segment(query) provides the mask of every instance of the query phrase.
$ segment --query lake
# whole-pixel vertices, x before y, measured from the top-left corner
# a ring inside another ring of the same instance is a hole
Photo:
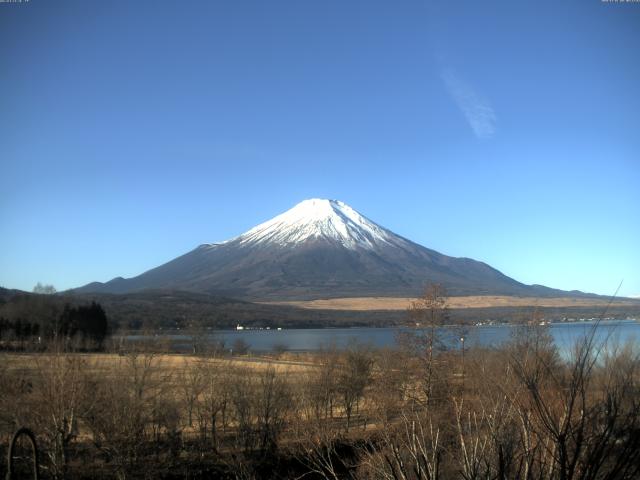
[[[209,341],[216,342],[223,341],[226,349],[230,349],[237,340],[241,339],[254,351],[271,351],[280,346],[289,351],[313,351],[328,345],[334,345],[341,348],[354,341],[371,345],[375,347],[395,347],[398,332],[410,330],[405,327],[390,327],[388,328],[348,328],[261,330],[226,330],[210,331],[206,334]],[[589,321],[579,322],[552,323],[548,327],[553,340],[561,350],[567,350],[595,328],[597,342],[608,340],[613,343],[640,342],[640,322],[633,320],[611,320],[598,323]],[[514,326],[507,325],[466,326],[463,330],[458,327],[446,327],[439,329],[440,336],[449,347],[459,348],[461,336],[465,337],[465,348],[476,346],[498,346],[511,338]],[[191,336],[182,334],[166,334],[162,337],[169,339],[176,350],[191,350]],[[126,340],[134,341],[146,338],[138,335],[129,335]]]

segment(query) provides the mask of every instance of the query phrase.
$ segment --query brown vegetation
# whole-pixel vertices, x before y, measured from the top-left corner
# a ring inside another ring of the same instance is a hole
[[[545,298],[489,295],[485,296],[454,296],[446,298],[450,309],[469,309],[503,307],[597,307],[604,307],[610,304],[610,300],[606,298],[591,298],[569,297]],[[266,304],[284,305],[316,310],[363,311],[406,311],[406,306],[417,299],[405,297],[354,297],[352,298],[340,298],[294,301],[262,302]],[[623,306],[637,306],[639,301],[630,299],[618,299],[612,304]]]
[[[45,478],[276,478],[447,479],[632,479],[640,475],[640,360],[632,347],[604,348],[588,336],[567,359],[558,355],[543,327],[522,327],[509,345],[499,349],[466,351],[443,351],[433,328],[403,343],[401,349],[376,351],[356,343],[341,351],[330,348],[297,360],[225,358],[210,353],[188,356],[160,354],[157,346],[139,345],[120,354],[81,354],[54,348],[42,354],[4,354],[0,366],[1,436],[5,449],[15,429],[25,426],[34,431],[41,451],[39,461]],[[427,292],[422,303],[414,305],[414,316],[426,325],[439,325],[446,314],[440,292]]]

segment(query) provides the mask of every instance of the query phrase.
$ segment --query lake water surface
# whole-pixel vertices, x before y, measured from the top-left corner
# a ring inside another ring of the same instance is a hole
[[[350,328],[259,330],[230,330],[210,331],[207,335],[207,339],[212,342],[223,342],[228,351],[238,339],[242,339],[254,351],[270,351],[280,347],[290,351],[315,351],[325,346],[334,345],[339,348],[347,346],[351,342],[355,341],[377,347],[395,347],[399,331],[408,331],[407,327],[390,327],[388,328]],[[552,323],[548,326],[549,332],[559,349],[568,350],[578,341],[595,329],[596,341],[601,342],[607,340],[611,343],[640,342],[640,322],[632,320],[612,320],[599,322]],[[455,327],[445,327],[439,330],[440,336],[449,347],[455,348],[461,346],[460,338],[465,337],[465,347],[481,346],[485,347],[498,346],[512,338],[514,327],[509,325],[486,325],[461,328]],[[171,340],[174,347],[179,350],[189,350],[191,345],[191,337],[187,335],[165,335]],[[128,340],[136,340],[144,337],[131,335]]]

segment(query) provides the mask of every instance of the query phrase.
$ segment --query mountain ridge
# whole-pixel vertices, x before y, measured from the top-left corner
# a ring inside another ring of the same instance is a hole
[[[129,279],[118,277],[106,283],[94,282],[75,290],[81,292],[124,293],[162,288],[217,294],[256,300],[331,298],[357,296],[417,296],[427,282],[441,283],[451,295],[496,295],[581,296],[590,294],[567,292],[536,285],[524,285],[485,263],[464,257],[450,257],[413,242],[375,223],[346,204],[337,200],[309,199],[236,237],[223,242],[204,244],[164,264]]]

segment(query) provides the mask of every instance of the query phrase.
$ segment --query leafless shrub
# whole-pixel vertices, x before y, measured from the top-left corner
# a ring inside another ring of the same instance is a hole
[[[638,356],[603,356],[603,344],[596,341],[596,325],[582,340],[576,344],[571,356],[560,368],[544,351],[530,350],[524,355],[512,356],[513,369],[526,394],[518,397],[527,468],[526,475],[546,478],[559,478],[563,480],[595,478],[631,478],[638,473],[638,463],[640,452],[640,403],[630,394],[638,392]]]
[[[201,363],[192,363],[189,359],[184,359],[182,368],[177,374],[176,378],[179,394],[183,409],[187,411],[186,422],[187,427],[193,427],[193,422],[194,411],[197,402],[202,393],[205,388],[205,372]]]
[[[381,423],[382,428],[387,428],[399,414],[408,394],[410,375],[407,367],[408,361],[407,357],[397,350],[387,349],[377,351],[373,366],[372,382],[370,392],[370,403],[372,410],[371,414],[375,420]]]
[[[291,404],[290,392],[287,383],[278,375],[272,366],[255,376],[248,371],[234,378],[231,388],[231,394],[230,398],[233,408],[236,437],[236,445],[246,452],[258,451],[262,454],[274,451],[277,446],[278,438],[284,427]]]
[[[368,478],[384,480],[438,480],[442,476],[441,467],[444,451],[441,433],[428,412],[407,410],[402,413],[399,421],[392,427],[383,429],[380,433],[380,437],[370,444],[370,448],[363,450],[363,459],[360,471],[362,475]]]
[[[238,338],[233,342],[232,347],[232,353],[235,355],[245,355],[249,352],[250,348],[249,344],[243,339],[242,338]]]
[[[137,353],[133,352],[121,357],[120,361],[112,370],[107,378],[95,379],[94,390],[95,405],[85,420],[96,448],[105,455],[107,462],[113,464],[118,477],[123,479],[132,467],[144,454],[146,445],[151,441],[158,441],[161,433],[175,434],[175,429],[168,417],[170,413],[169,407],[172,403],[170,397],[161,398],[166,391],[167,379],[160,377],[155,355],[151,353]]]
[[[201,445],[207,445],[217,452],[219,445],[219,436],[218,431],[222,428],[222,434],[226,433],[229,419],[229,407],[231,400],[232,387],[236,373],[229,363],[218,364],[213,362],[205,361],[199,365],[202,376],[202,390],[196,402],[196,414],[199,428]]]
[[[346,418],[345,428],[348,432],[349,430],[354,409],[357,410],[360,399],[364,396],[365,388],[370,384],[371,378],[372,362],[372,353],[369,347],[356,343],[348,346],[342,357],[338,372],[337,389]]]
[[[274,353],[277,357],[281,357],[284,354],[289,350],[289,348],[287,344],[282,342],[280,342],[273,345],[272,349]]]
[[[48,459],[48,469],[53,478],[64,478],[67,474],[71,445],[79,433],[79,421],[92,409],[93,397],[84,373],[90,367],[87,360],[77,355],[65,352],[58,343],[43,357],[36,357],[32,388],[25,400],[29,408],[24,413],[23,423],[31,425],[45,443],[44,450]]]
[[[320,350],[317,357],[317,366],[306,373],[301,390],[301,395],[303,399],[301,403],[301,407],[305,412],[306,418],[317,420],[325,420],[333,418],[334,408],[337,402],[338,392],[339,355],[335,347],[331,347]]]
[[[304,423],[304,428],[297,444],[293,450],[293,454],[301,464],[305,466],[309,473],[321,478],[330,480],[355,479],[357,465],[353,464],[351,455],[344,455],[343,449],[347,443],[336,424],[332,421],[313,418]]]

